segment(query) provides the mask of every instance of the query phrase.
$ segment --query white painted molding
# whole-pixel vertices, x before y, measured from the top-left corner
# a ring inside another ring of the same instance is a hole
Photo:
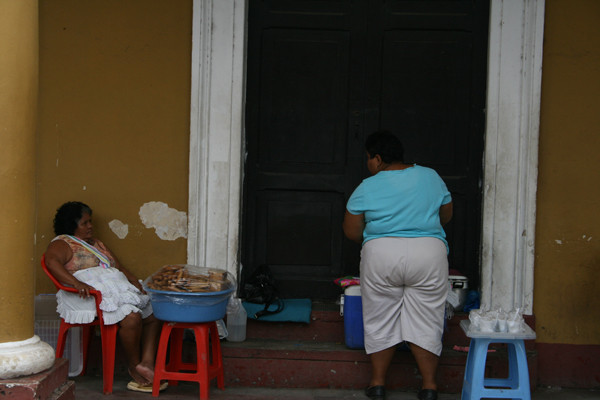
[[[543,36],[545,0],[492,0],[490,4],[487,111],[484,170],[481,285],[482,303],[492,308],[501,308],[508,310],[518,307],[526,313],[531,315],[533,304],[533,280],[539,125]]]
[[[9,379],[34,374],[45,370],[49,368],[54,364],[55,356],[54,349],[48,344],[40,340],[39,336],[35,335],[32,337],[22,341],[0,343],[0,379]]]
[[[208,106],[210,99],[210,70],[208,61],[210,52],[212,22],[210,18],[211,14],[210,7],[212,3],[199,0],[194,0],[193,5],[193,15],[191,83],[190,129],[189,180],[187,259],[189,264],[200,265],[204,263],[206,245],[205,240],[207,204],[207,176],[208,144],[207,135],[209,124],[209,117]]]
[[[242,183],[242,144],[244,83],[246,0],[193,0],[192,65],[190,135],[188,235],[188,263],[197,265],[224,268],[237,275]]]

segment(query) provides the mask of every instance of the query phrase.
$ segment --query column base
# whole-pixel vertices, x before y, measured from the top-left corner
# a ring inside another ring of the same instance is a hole
[[[31,338],[23,341],[15,342],[0,343],[0,379],[7,379],[25,376],[40,372],[49,368],[54,364],[55,354],[53,348],[48,344],[40,340],[39,336],[35,335]]]

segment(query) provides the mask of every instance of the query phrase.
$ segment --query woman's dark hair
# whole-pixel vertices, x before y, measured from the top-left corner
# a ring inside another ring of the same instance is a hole
[[[64,204],[58,208],[55,216],[53,222],[54,231],[56,235],[66,234],[69,235],[73,235],[77,229],[78,223],[81,219],[84,213],[92,215],[92,209],[82,202],[72,201]]]
[[[370,158],[372,158],[379,154],[383,162],[387,163],[398,162],[404,162],[404,149],[402,143],[395,135],[388,131],[382,130],[371,133],[367,138],[365,144],[366,151],[369,153]]]

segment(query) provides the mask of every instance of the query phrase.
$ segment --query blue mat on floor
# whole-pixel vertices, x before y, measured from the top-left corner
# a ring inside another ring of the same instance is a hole
[[[283,299],[284,305],[283,310],[279,313],[261,316],[258,320],[263,321],[292,322],[298,322],[309,323],[310,319],[312,304],[310,299]],[[264,304],[257,304],[244,301],[242,303],[248,315],[248,319],[257,319],[253,316],[258,312],[264,310]],[[271,305],[268,310],[277,310],[277,305]]]

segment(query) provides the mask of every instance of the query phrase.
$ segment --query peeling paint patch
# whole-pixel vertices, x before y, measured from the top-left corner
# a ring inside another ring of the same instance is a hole
[[[158,237],[164,240],[175,240],[180,237],[187,238],[187,213],[171,208],[166,204],[161,202],[148,202],[141,206],[139,211],[139,215],[142,222],[147,228],[154,228]]]
[[[555,242],[560,245],[564,244],[563,243],[562,240],[556,239]]]
[[[128,225],[120,221],[120,220],[115,219],[111,221],[110,221],[108,225],[115,235],[121,239],[124,239],[128,234]]]

